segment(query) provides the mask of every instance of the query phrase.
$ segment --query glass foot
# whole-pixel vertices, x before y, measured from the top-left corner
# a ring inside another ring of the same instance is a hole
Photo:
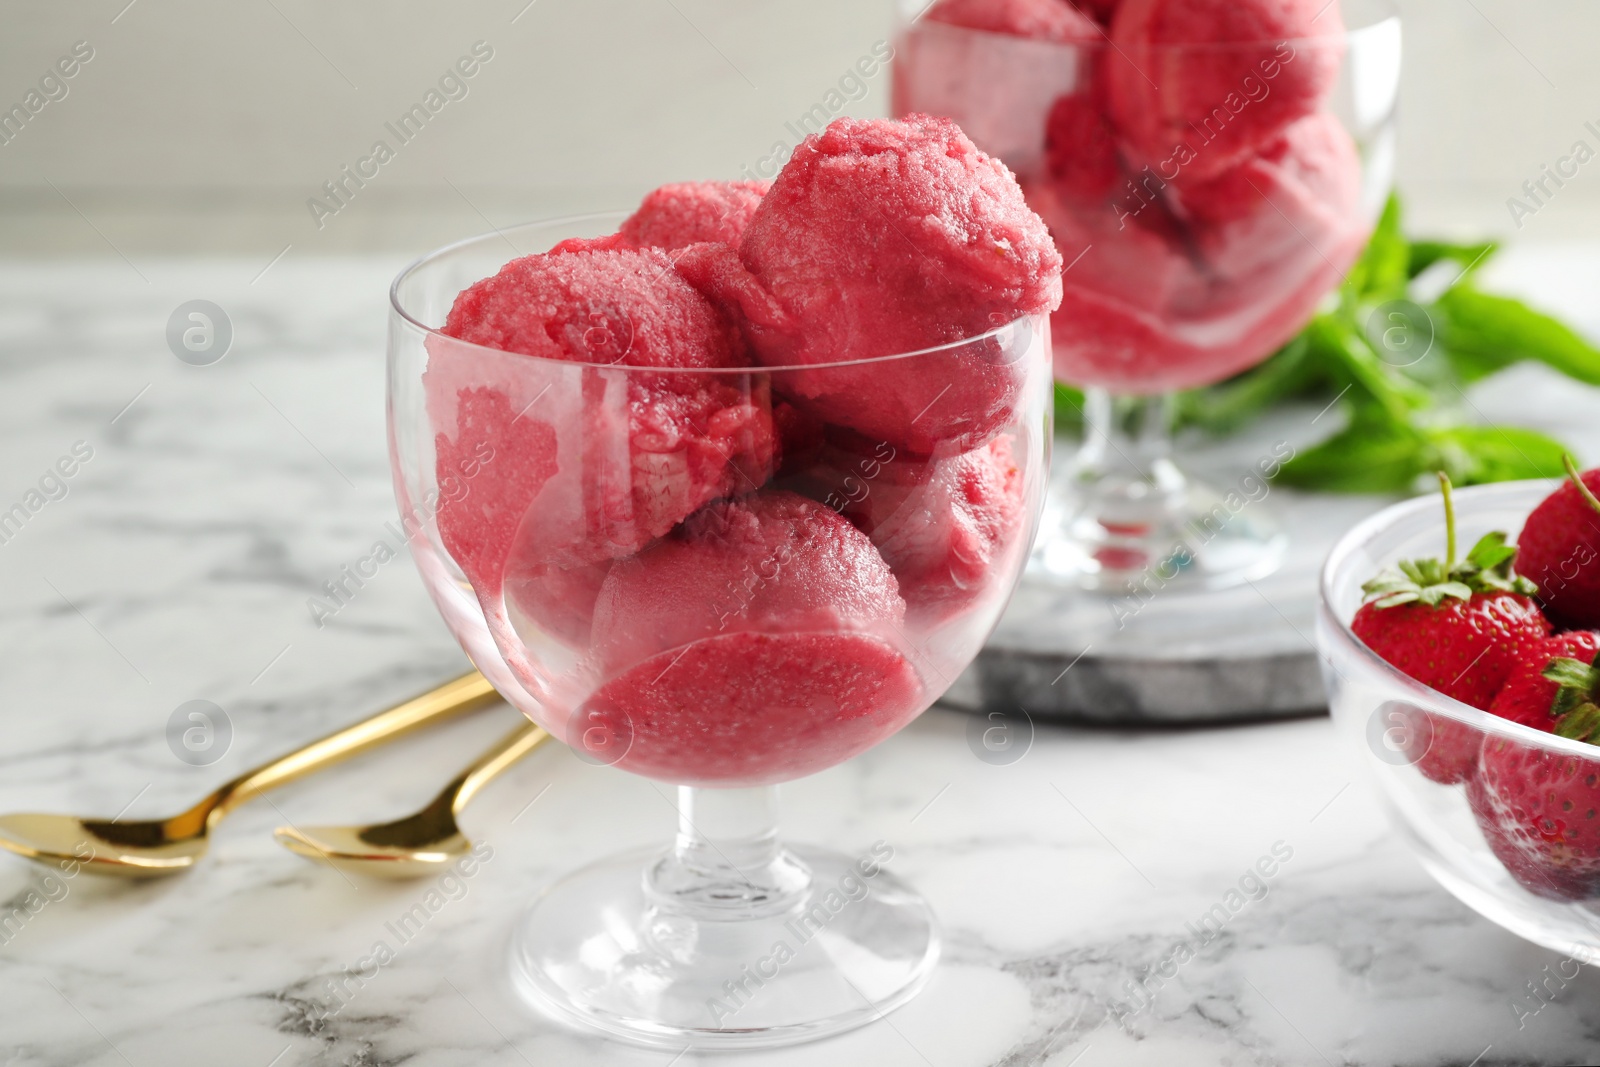
[[[514,929],[511,956],[513,984],[526,1001],[549,1016],[637,1044],[674,1049],[752,1049],[787,1045],[840,1033],[876,1020],[914,997],[931,975],[940,952],[936,921],[923,899],[880,866],[893,852],[881,843],[858,857],[808,848],[782,852],[784,863],[809,878],[780,908],[766,892],[754,908],[739,903],[722,915],[708,915],[703,903],[675,901],[659,891],[660,852],[640,851],[608,859],[567,877],[544,893]]]
[[[1222,589],[1262,579],[1280,569],[1289,541],[1269,509],[1246,501],[1246,507],[1207,486],[1185,479],[1182,492],[1155,517],[1114,517],[1088,506],[1082,498],[1051,499],[1047,509],[1059,518],[1042,530],[1029,571],[1043,580],[1089,590],[1122,593],[1148,588]]]
[[[1270,492],[1266,474],[1278,468],[1270,462],[1261,474],[1250,472],[1224,493],[1188,477],[1172,460],[1166,398],[1115,398],[1091,390],[1086,399],[1086,443],[1048,494],[1046,511],[1029,569],[1031,577],[1053,584],[1117,594],[1153,589],[1221,589],[1263,579],[1282,566],[1289,540],[1264,500]]]

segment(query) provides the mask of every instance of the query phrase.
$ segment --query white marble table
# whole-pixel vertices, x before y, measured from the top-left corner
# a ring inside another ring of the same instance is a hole
[[[0,512],[19,500],[79,440],[94,454],[0,549],[0,808],[161,815],[253,762],[466,668],[405,558],[386,565],[324,629],[314,625],[306,598],[383,536],[391,507],[382,431],[383,289],[394,263],[287,261],[251,284],[262,263],[154,263],[0,267]],[[717,1063],[970,1065],[1233,1064],[1512,1064],[1593,1062],[1600,1057],[1600,978],[1584,973],[1535,1013],[1527,986],[1560,960],[1482,921],[1435,886],[1401,849],[1324,719],[1162,734],[1041,727],[1022,761],[997,767],[974,758],[962,715],[936,710],[876,751],[786,790],[788,831],[848,849],[889,841],[895,870],[927,892],[946,924],[947,954],[931,987],[913,1005],[853,1035],[780,1053],[716,1057]],[[664,841],[674,825],[672,804],[654,785],[549,749],[493,785],[464,821],[494,854],[403,942],[392,925],[435,886],[355,883],[280,850],[269,838],[275,824],[378,819],[414,808],[512,719],[503,707],[275,794],[230,818],[202,869],[162,884],[121,884],[80,877],[46,886],[32,866],[0,856],[0,1066],[693,1064],[713,1058],[631,1049],[562,1031],[523,1012],[503,981],[505,939],[515,910],[555,874],[623,846]],[[162,334],[170,310],[193,297],[217,301],[234,320],[234,350],[214,367],[186,366],[169,354]],[[209,768],[180,763],[165,739],[169,715],[190,699],[215,701],[233,725],[229,752]],[[1600,254],[1525,259],[1523,281],[1593,293]],[[325,985],[382,942],[396,955],[341,1003]],[[1282,859],[1251,900],[1237,894],[1242,875],[1275,850]],[[1189,925],[1230,901],[1239,906],[1203,946]],[[1571,424],[1594,423],[1595,397],[1576,399]],[[1180,967],[1165,963],[1185,938],[1197,949]],[[48,901],[28,914],[30,888]]]

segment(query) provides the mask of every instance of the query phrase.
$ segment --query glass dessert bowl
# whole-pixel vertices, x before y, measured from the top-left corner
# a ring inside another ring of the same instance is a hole
[[[1435,556],[1446,535],[1437,497],[1424,497],[1388,508],[1349,531],[1333,550],[1323,570],[1317,634],[1335,729],[1366,770],[1394,827],[1428,872],[1450,893],[1486,918],[1524,938],[1583,962],[1600,960],[1600,881],[1595,878],[1595,858],[1561,846],[1566,829],[1583,829],[1595,812],[1571,808],[1572,828],[1537,821],[1517,804],[1496,803],[1491,794],[1514,795],[1525,786],[1533,795],[1600,776],[1600,747],[1499,717],[1444,695],[1390,665],[1357,637],[1350,624],[1365,599],[1363,584],[1399,561]],[[1455,511],[1461,545],[1469,545],[1490,531],[1514,531],[1558,483],[1537,480],[1471,488],[1455,492]],[[1594,788],[1579,784],[1575,796]]]
[[[1062,584],[1121,593],[1158,575],[1164,587],[1220,588],[1265,576],[1279,566],[1287,541],[1265,509],[1224,507],[1224,495],[1187,476],[1172,457],[1173,392],[1215,384],[1261,363],[1300,330],[1358,257],[1391,185],[1400,55],[1400,23],[1387,2],[1298,0],[1270,5],[1214,0],[1089,0],[1074,7],[1063,0],[938,0],[916,19],[924,4],[908,1],[896,45],[892,110],[950,116],[983,148],[1016,171],[1029,202],[1049,226],[1063,258],[1064,300],[1053,318],[1054,367],[1061,383],[1084,390],[1085,445],[1060,471],[1033,563],[1039,577]]]
[[[1048,317],[1027,314],[968,339],[916,352],[862,360],[782,366],[640,366],[625,362],[694,318],[652,289],[573,307],[558,329],[587,361],[510,352],[441,333],[459,293],[500,270],[511,248],[533,252],[612,233],[621,214],[526,225],[467,240],[427,256],[401,274],[392,290],[389,366],[390,449],[400,508],[424,582],[455,636],[505,698],[585,758],[679,787],[680,830],[672,849],[611,857],[550,887],[515,927],[511,965],[517,989],[544,1012],[636,1042],[682,1048],[762,1047],[822,1036],[869,1022],[916,994],[938,959],[937,926],[922,899],[883,869],[887,845],[853,855],[781,845],[775,833],[775,785],[834,765],[889,737],[929,707],[975,655],[1000,615],[1029,554],[1048,475],[1051,373]],[[947,383],[896,424],[891,404],[862,398],[905,393],[917,383]],[[831,412],[859,413],[849,426],[828,421]]]

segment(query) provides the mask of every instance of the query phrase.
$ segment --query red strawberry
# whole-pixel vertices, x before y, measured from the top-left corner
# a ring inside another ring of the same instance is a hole
[[[1545,674],[1555,660],[1570,659],[1592,664],[1600,654],[1600,632],[1578,631],[1554,636],[1527,646],[1519,652],[1506,683],[1489,709],[1494,715],[1546,732],[1552,731],[1557,713],[1557,699],[1563,692],[1559,681],[1552,679]]]
[[[1468,788],[1469,801],[1490,848],[1518,882],[1534,894],[1557,900],[1585,899],[1600,894],[1600,751],[1594,759],[1550,751],[1534,744],[1497,736],[1487,739],[1481,750],[1476,777]],[[1600,740],[1600,671],[1588,662],[1565,658],[1555,660],[1543,673],[1556,687],[1554,732],[1559,736],[1593,743]]]
[[[1536,583],[1549,616],[1569,628],[1600,628],[1600,513],[1600,468],[1580,475],[1570,457],[1565,458],[1570,479],[1531,513],[1519,539],[1519,566],[1522,573]]]
[[[1582,782],[1575,782],[1575,767],[1555,768],[1553,758],[1504,738],[1492,738],[1485,747],[1485,755],[1494,750],[1492,766],[1481,766],[1466,786],[1470,807],[1491,851],[1518,883],[1537,896],[1562,901],[1583,899],[1589,895],[1596,875],[1584,865],[1564,864],[1542,855],[1548,848],[1540,834],[1511,829],[1522,824],[1527,809],[1513,813],[1486,781],[1488,775],[1512,777],[1522,775],[1531,789],[1541,788],[1545,779],[1554,778],[1566,783],[1563,788],[1563,803],[1570,802],[1573,784],[1585,789]],[[1584,777],[1593,781],[1600,765],[1567,757],[1572,764],[1585,764],[1589,771]],[[1587,786],[1592,797],[1586,802],[1590,808],[1600,805],[1600,793]]]
[[[1387,570],[1363,587],[1369,598],[1352,621],[1352,630],[1376,654],[1409,676],[1446,695],[1487,711],[1510,673],[1521,647],[1549,636],[1552,628],[1530,596],[1534,588],[1524,579],[1514,577],[1511,569],[1516,552],[1499,532],[1485,535],[1462,562],[1457,562],[1455,521],[1450,482],[1440,473],[1446,518],[1447,558],[1402,562],[1397,569]],[[1454,720],[1429,715],[1416,733],[1431,740],[1416,765],[1428,779],[1448,785],[1471,776],[1482,734]]]

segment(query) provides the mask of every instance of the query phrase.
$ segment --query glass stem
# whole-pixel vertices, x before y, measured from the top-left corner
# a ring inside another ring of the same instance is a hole
[[[1171,466],[1174,399],[1171,394],[1148,396],[1114,396],[1104,390],[1091,388],[1085,394],[1086,439],[1079,459],[1080,466],[1127,479],[1152,484],[1161,481],[1161,468]]]
[[[738,789],[710,789],[684,786],[678,790],[679,827],[673,848],[646,871],[646,889],[657,905],[670,911],[706,918],[742,919],[782,913],[804,899],[811,875],[805,864],[779,845],[777,830],[777,788],[773,786]]]
[[[1114,396],[1100,389],[1089,389],[1085,398],[1086,439],[1075,464],[1075,478],[1090,514],[1111,529],[1141,530],[1155,526],[1182,504],[1187,479],[1172,461],[1173,396]]]

